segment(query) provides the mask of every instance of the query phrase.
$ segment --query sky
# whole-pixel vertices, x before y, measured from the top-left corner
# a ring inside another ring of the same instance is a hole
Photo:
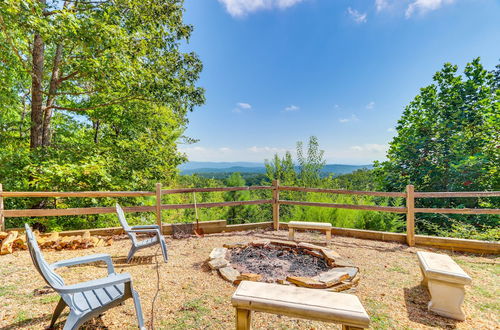
[[[369,164],[376,160],[383,160],[389,144],[395,134],[394,128],[405,107],[418,93],[419,89],[432,83],[432,75],[448,62],[458,65],[461,73],[465,64],[476,57],[481,57],[483,65],[490,70],[500,63],[500,0],[219,0],[185,0],[185,22],[195,27],[188,44],[183,46],[183,51],[196,51],[204,66],[198,85],[206,89],[206,103],[189,114],[189,122],[185,135],[200,140],[194,144],[178,146],[193,161],[248,161],[261,162],[288,150],[295,154],[296,141],[307,141],[311,135],[317,136],[328,163],[349,164]]]

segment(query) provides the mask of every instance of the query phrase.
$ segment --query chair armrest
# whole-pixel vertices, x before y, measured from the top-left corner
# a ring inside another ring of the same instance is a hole
[[[137,226],[131,226],[132,230],[137,229],[159,229],[159,226],[157,225],[139,225]]]
[[[159,236],[161,236],[160,230],[157,228],[155,229],[135,229],[127,230],[127,233],[154,233]]]
[[[75,265],[89,263],[99,261],[103,261],[107,264],[108,274],[114,274],[115,272],[113,263],[109,254],[95,254],[93,255],[85,256],[59,261],[54,263],[50,265],[52,269],[56,269],[61,267],[65,267]]]
[[[84,291],[95,290],[101,288],[109,287],[115,285],[128,282],[131,282],[131,277],[129,273],[124,273],[120,274],[113,274],[105,278],[98,279],[79,283],[73,285],[65,286],[57,290],[63,294],[68,294],[80,292]]]

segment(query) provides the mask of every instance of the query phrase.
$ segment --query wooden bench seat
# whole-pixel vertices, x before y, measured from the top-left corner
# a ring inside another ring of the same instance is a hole
[[[259,282],[242,281],[232,297],[232,304],[236,309],[236,328],[239,330],[245,330],[250,329],[252,311],[262,312],[320,321],[337,323],[342,324],[344,330],[351,329],[361,329],[369,327],[370,319],[359,300],[356,296],[349,294],[329,292],[315,289],[304,288]]]
[[[463,302],[465,294],[464,285],[472,283],[469,275],[447,255],[428,252],[424,252],[418,251],[417,255],[423,277],[422,284],[428,288],[431,296],[431,300],[428,305],[428,310],[443,316],[459,320],[465,320],[465,315],[462,310],[461,306]]]
[[[327,242],[331,240],[331,236],[332,224],[330,223],[314,222],[292,221],[288,223],[289,235],[289,240],[294,240],[294,235],[295,229],[315,230],[324,231],[326,235],[326,238]]]

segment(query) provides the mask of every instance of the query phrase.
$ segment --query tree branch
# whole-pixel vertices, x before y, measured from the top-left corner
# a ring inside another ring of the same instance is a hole
[[[75,112],[82,111],[86,111],[104,107],[108,106],[123,103],[134,99],[136,98],[130,97],[122,97],[115,100],[105,103],[90,107],[84,108],[73,108],[57,106],[52,106],[51,108],[53,109],[71,111],[77,111]]]

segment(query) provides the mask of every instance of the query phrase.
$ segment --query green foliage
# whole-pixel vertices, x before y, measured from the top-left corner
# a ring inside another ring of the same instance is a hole
[[[7,0],[0,3],[0,81],[0,180],[5,190],[22,191],[152,190],[156,181],[172,185],[177,177],[177,166],[186,159],[177,149],[178,141],[191,141],[182,135],[187,123],[187,113],[204,102],[203,90],[195,85],[202,67],[195,53],[181,53],[179,44],[188,40],[193,27],[183,24],[183,1],[175,0],[149,1],[147,5],[137,0],[97,1],[69,1]],[[114,199],[6,199],[6,208],[83,207],[113,205]],[[84,228],[114,224],[117,217],[101,216],[32,219],[52,229]],[[37,111],[32,103],[34,95],[32,83],[40,81],[44,130],[49,132],[49,141],[41,147],[34,147],[30,142],[36,135],[32,128],[40,124],[33,119]],[[38,49],[43,61],[42,74],[37,77],[32,53],[34,40],[39,35],[44,46]],[[6,226],[18,227],[27,219],[9,218]],[[151,205],[151,199],[134,199],[120,202]],[[139,217],[133,221],[148,221]],[[56,61],[59,53],[61,61]]]
[[[320,172],[321,174],[321,169],[325,166],[326,162],[324,159],[324,151],[319,149],[319,143],[317,137],[311,136],[309,140],[308,146],[306,154],[304,154],[303,145],[301,141],[297,142],[297,162],[299,166],[299,178],[301,185],[305,186],[314,187],[319,185],[321,179]]]
[[[465,66],[463,75],[458,74],[458,67],[448,63],[433,77],[435,83],[421,89],[420,93],[406,108],[397,126],[397,134],[391,143],[387,155],[388,161],[376,164],[376,171],[382,191],[403,191],[407,184],[413,184],[416,191],[484,191],[500,189],[500,129],[500,90],[499,86],[500,66],[493,72],[488,72],[476,58]],[[475,208],[500,208],[499,198],[450,198],[448,199],[417,199],[416,207]],[[417,221],[418,231],[426,233],[436,233],[436,229],[457,231],[456,223],[438,215],[419,215]],[[471,215],[458,215],[449,218],[465,223],[461,232],[467,232],[468,225],[497,227],[500,223],[500,217],[494,215],[482,217]],[[435,228],[430,227],[429,223],[436,224]]]

